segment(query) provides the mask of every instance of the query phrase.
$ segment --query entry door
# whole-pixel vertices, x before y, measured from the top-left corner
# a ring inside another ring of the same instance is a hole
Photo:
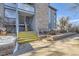
[[[32,19],[31,18],[27,16],[26,19],[27,31],[32,31]]]
[[[25,27],[24,20],[24,16],[20,15],[19,16],[19,32],[25,31]]]

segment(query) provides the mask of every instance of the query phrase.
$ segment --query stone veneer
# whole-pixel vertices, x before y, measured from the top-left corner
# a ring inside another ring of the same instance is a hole
[[[48,31],[49,29],[48,25],[49,27],[49,19],[50,21],[49,12],[52,14],[51,15],[52,19],[54,14],[55,17],[56,15],[56,9],[52,8],[49,7],[49,3],[48,5],[48,3],[36,3],[35,6],[35,15],[36,25],[40,33],[40,31]],[[56,18],[51,22],[53,23],[52,28],[56,26]],[[49,8],[50,8],[50,11],[49,11]]]
[[[48,3],[36,3],[35,6],[35,20],[38,22],[36,23],[39,31],[44,30],[42,31],[47,31],[48,29],[48,23],[49,19],[48,12],[49,6],[48,8]]]

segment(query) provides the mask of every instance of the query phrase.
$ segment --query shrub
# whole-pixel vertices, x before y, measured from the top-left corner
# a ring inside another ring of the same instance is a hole
[[[56,31],[54,30],[48,31],[48,34],[51,35],[55,35],[56,33]]]
[[[77,26],[76,31],[78,34],[79,32],[79,28]]]

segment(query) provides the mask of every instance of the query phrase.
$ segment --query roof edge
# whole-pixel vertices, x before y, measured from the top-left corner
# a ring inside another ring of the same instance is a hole
[[[48,5],[48,7],[56,11],[58,10],[56,8],[51,6],[52,5]]]

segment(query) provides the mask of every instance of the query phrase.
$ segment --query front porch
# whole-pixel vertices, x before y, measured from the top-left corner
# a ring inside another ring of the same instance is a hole
[[[1,33],[0,36],[2,36],[0,37],[0,43],[1,45],[4,45],[4,47],[1,46],[2,48],[0,48],[0,51],[2,51],[0,55],[8,55],[8,54],[13,54],[13,51],[14,51],[15,46],[17,45],[15,43],[24,44],[29,42],[34,41],[38,39],[38,37],[35,31],[34,31],[34,29],[33,29],[34,27],[33,27],[33,22],[32,21],[33,21],[33,15],[27,13],[24,13],[20,11],[18,11],[16,16],[17,16],[16,21],[13,23],[9,21],[9,22],[5,23],[5,26],[3,27],[4,29],[5,27],[7,28],[5,31],[1,31]],[[14,36],[14,41],[11,40],[13,39]],[[5,41],[6,41],[6,45],[5,45]],[[9,44],[13,42],[13,44]],[[5,40],[2,39],[4,38]],[[6,32],[5,34],[4,32]],[[7,39],[6,37],[8,37]],[[2,50],[3,48],[4,50]],[[11,20],[12,18],[10,19]],[[8,43],[8,42],[10,42]],[[4,34],[3,34],[4,33]],[[12,36],[12,37],[11,36]],[[2,38],[1,38],[2,37]],[[11,38],[10,38],[11,37]],[[10,38],[10,39],[9,39]],[[8,39],[9,39],[9,40]],[[10,41],[11,41],[11,42]],[[6,45],[7,45],[7,46]],[[6,46],[6,47],[5,46]]]

